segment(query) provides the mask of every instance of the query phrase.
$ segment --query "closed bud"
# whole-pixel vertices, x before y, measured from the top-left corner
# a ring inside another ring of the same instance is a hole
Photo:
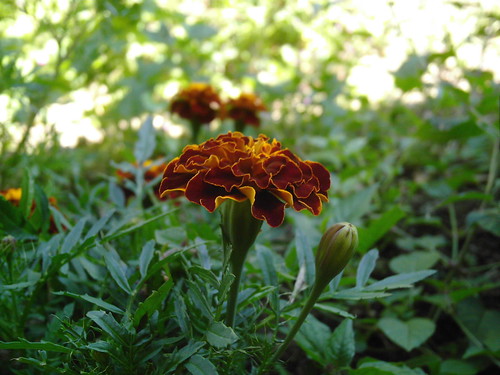
[[[358,234],[355,226],[346,222],[342,222],[334,225],[325,232],[319,244],[316,256],[316,286],[322,289],[336,276],[343,270],[351,258],[358,245]]]

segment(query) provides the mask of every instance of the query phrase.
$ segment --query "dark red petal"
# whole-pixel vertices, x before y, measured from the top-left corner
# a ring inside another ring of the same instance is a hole
[[[256,194],[255,201],[252,207],[252,215],[257,219],[262,220],[266,220],[268,224],[272,227],[277,227],[282,224],[284,219],[284,215],[285,203],[282,202],[277,198],[270,193],[265,191],[261,191]]]
[[[292,187],[294,194],[297,198],[307,198],[314,190],[316,186],[316,184],[310,182],[313,182],[313,179],[311,179],[307,182],[300,182],[296,184],[292,185]]]
[[[270,181],[270,177],[271,177],[265,170],[262,162],[258,162],[253,164],[252,169],[250,180],[256,183],[257,186],[262,189],[266,189],[269,185]]]
[[[164,171],[163,178],[160,185],[159,194],[166,190],[177,189],[181,189],[185,188],[187,183],[193,176],[193,174],[185,173],[175,173],[174,170],[176,167],[176,159],[175,159],[169,163]]]
[[[314,175],[318,178],[320,186],[320,191],[324,191],[325,192],[329,190],[330,186],[330,174],[326,168],[321,164],[316,162],[309,161],[305,162],[311,166]]]
[[[316,216],[320,214],[322,209],[322,203],[320,198],[314,193],[313,193],[308,197],[306,198],[302,198],[295,202],[294,203],[294,209],[298,211],[302,210],[305,208],[307,209]]]
[[[286,164],[282,167],[278,174],[272,177],[272,181],[273,185],[280,189],[286,189],[286,187],[301,180],[303,176],[301,171],[299,167],[289,159]]]
[[[217,186],[224,187],[227,192],[229,192],[235,187],[241,186],[244,177],[238,177],[233,174],[230,167],[224,168],[214,167],[209,170],[205,176],[204,181]]]

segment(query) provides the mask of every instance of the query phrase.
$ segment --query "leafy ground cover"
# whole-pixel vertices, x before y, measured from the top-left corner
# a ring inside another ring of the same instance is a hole
[[[405,23],[396,21],[402,5],[380,2],[379,6],[394,15],[375,27],[355,2],[216,2],[212,4],[180,2],[71,1],[64,7],[56,2],[26,1],[0,3],[0,57],[0,122],[0,349],[1,373],[10,374],[342,374],[365,375],[406,374],[496,374],[500,363],[500,309],[499,276],[500,252],[498,74],[491,66],[467,61],[467,51],[477,51],[486,60],[498,47],[498,7],[484,3],[441,3],[444,13],[468,23],[438,35],[438,47],[404,36]],[[161,199],[158,194],[164,167],[187,146],[237,129],[254,138],[262,132],[303,159],[321,163],[330,173],[329,199],[317,215],[287,207],[283,224],[277,226],[264,223],[243,265],[234,321],[227,318],[234,275],[225,256],[220,213],[226,202],[212,213],[175,192]],[[327,285],[289,347],[277,359],[269,363],[297,319],[315,284],[315,258],[322,235],[338,221],[355,224],[360,242],[348,266]],[[405,53],[383,83],[379,71],[364,78],[389,87],[390,94],[377,100],[354,82],[366,56],[381,57],[402,39]],[[195,81],[210,84],[222,99],[214,109],[217,118],[183,116],[175,94]],[[243,117],[222,111],[223,104],[241,92],[251,92],[263,101],[253,106],[261,127],[242,124]],[[94,143],[82,138],[73,148],[62,145],[61,123],[85,130],[89,139],[95,125],[102,139]],[[361,12],[364,22],[351,22]]]

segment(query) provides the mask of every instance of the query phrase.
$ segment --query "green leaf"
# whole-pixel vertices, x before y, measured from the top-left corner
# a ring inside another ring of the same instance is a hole
[[[377,241],[381,239],[385,234],[405,216],[405,212],[401,208],[396,206],[391,209],[383,214],[380,218],[370,223],[369,228],[358,228],[359,241],[358,250],[360,253],[364,253],[375,245]]]
[[[438,251],[414,251],[410,253],[398,256],[394,258],[390,261],[389,265],[392,271],[398,273],[406,273],[428,269],[434,266],[439,260],[441,256]]]
[[[169,245],[174,247],[179,246],[179,244],[185,241],[187,237],[187,233],[184,227],[171,227],[166,229],[160,230],[155,230],[155,238],[157,242],[161,245]]]
[[[129,234],[134,231],[141,228],[146,225],[151,223],[171,213],[174,210],[170,211],[164,212],[160,214],[149,219],[132,226],[119,232],[115,233],[114,231],[110,233],[107,234],[101,241],[106,242],[120,237]]]
[[[367,213],[369,212],[371,202],[375,193],[378,188],[378,184],[374,184],[343,199],[332,199],[331,206],[335,208],[332,212],[333,216],[329,221],[329,226],[330,226],[338,222],[356,222]]]
[[[366,291],[385,290],[389,289],[402,288],[406,288],[410,287],[415,283],[432,275],[437,272],[434,270],[422,270],[424,271],[419,271],[391,276],[383,279],[368,286],[363,289]]]
[[[194,266],[189,268],[189,272],[199,277],[204,281],[209,284],[215,289],[217,289],[221,286],[217,278],[213,272],[199,266]]]
[[[41,188],[36,184],[34,184],[34,189],[35,209],[30,219],[30,223],[32,223],[35,229],[45,232],[49,228],[50,222],[49,217],[50,219],[49,202],[47,197]]]
[[[67,353],[71,353],[72,350],[61,345],[50,342],[45,341],[35,342],[30,342],[21,338],[20,341],[10,342],[4,342],[0,341],[0,349],[13,350],[17,350],[21,349],[28,350],[44,350],[54,352]]]
[[[257,256],[260,268],[266,285],[274,286],[275,288],[273,292],[270,297],[271,307],[274,311],[279,311],[279,294],[278,279],[277,274],[274,263],[274,259],[272,254],[270,250],[266,247],[257,244],[256,248]]]
[[[330,304],[315,303],[314,308],[316,309],[325,312],[330,313],[344,317],[345,318],[355,319],[355,316],[349,313]]]
[[[183,333],[187,333],[189,330],[190,325],[189,324],[189,317],[187,314],[186,309],[186,305],[183,298],[181,296],[177,296],[177,298],[174,298],[174,310],[177,323]]]
[[[108,250],[103,248],[104,252],[104,257],[106,265],[113,279],[121,289],[123,289],[126,293],[130,295],[132,291],[127,279],[125,272],[121,265],[122,262],[119,256],[113,248]]]
[[[125,207],[126,202],[126,198],[124,192],[121,187],[116,184],[115,182],[111,181],[110,182],[108,186],[108,192],[111,202],[115,205],[121,208]]]
[[[206,334],[206,337],[209,344],[217,348],[222,348],[226,347],[231,344],[232,344],[238,340],[238,336],[234,332],[232,328],[226,326],[221,322],[215,322],[210,325]]]
[[[128,346],[130,340],[128,331],[121,325],[116,321],[112,315],[103,311],[90,311],[85,315],[92,320],[116,342],[124,346]]]
[[[406,92],[411,90],[415,88],[421,88],[423,84],[421,78],[427,66],[427,60],[425,56],[415,55],[417,54],[410,54],[407,58],[394,74],[395,78],[395,83],[397,87]]]
[[[169,370],[175,370],[178,365],[194,355],[196,353],[206,344],[202,342],[190,341],[189,343],[178,351],[173,354],[169,359]]]
[[[500,353],[500,330],[491,328],[498,326],[498,322],[500,321],[500,312],[496,310],[491,310],[485,309],[481,302],[478,298],[469,298],[462,301],[457,305],[457,312],[456,319],[482,343],[493,352]]]
[[[141,252],[139,260],[139,267],[142,280],[147,275],[147,271],[154,254],[154,250],[155,242],[154,240],[150,240],[145,244],[144,245]]]
[[[336,328],[328,342],[332,352],[332,358],[336,366],[341,367],[345,367],[349,365],[353,358],[355,353],[355,344],[354,337],[353,324],[351,319],[344,319],[344,321]]]
[[[53,294],[66,296],[77,299],[86,301],[96,305],[97,306],[112,312],[119,314],[124,314],[124,310],[123,310],[116,306],[104,301],[102,299],[90,296],[87,294],[81,295],[69,292],[63,291],[59,291],[57,292],[53,292]]]
[[[138,134],[139,138],[135,145],[134,151],[134,155],[137,162],[140,167],[152,154],[156,146],[155,133],[151,116],[149,116],[143,124],[139,130]]]
[[[360,288],[364,286],[368,280],[375,267],[377,260],[379,256],[378,250],[373,249],[363,256],[358,267],[356,277],[356,288]]]
[[[81,218],[77,223],[66,236],[61,247],[60,253],[63,254],[70,253],[76,245],[81,238],[82,232],[86,222],[86,218]]]
[[[207,359],[200,356],[196,354],[191,357],[189,361],[185,366],[190,373],[194,375],[219,375],[214,365]]]
[[[166,298],[173,285],[171,278],[164,283],[162,285],[157,291],[153,291],[151,294],[144,302],[140,303],[134,315],[134,325],[137,326],[142,318],[146,312],[150,317],[153,312],[159,308],[161,304]]]
[[[31,213],[31,210],[34,197],[34,182],[32,177],[28,169],[25,169],[23,175],[21,187],[22,191],[21,198],[19,205],[19,207],[23,217],[26,219],[28,219]]]
[[[439,375],[472,375],[476,374],[481,370],[478,366],[468,361],[464,360],[452,359],[448,359],[441,362]]]
[[[307,285],[313,285],[315,278],[315,260],[313,252],[308,240],[305,234],[296,225],[295,230],[296,234],[295,238],[295,242],[297,254],[298,259],[300,267],[305,267],[306,273],[306,277],[305,277]]]
[[[396,365],[388,362],[380,361],[369,361],[361,364],[357,370],[351,371],[350,370],[349,374],[358,375],[425,375],[425,372],[419,369],[412,369],[404,365]]]
[[[295,337],[295,341],[304,351],[308,357],[326,367],[331,361],[330,347],[327,345],[328,341],[332,334],[330,328],[325,324],[321,322],[312,315],[309,315]]]
[[[395,318],[383,318],[378,321],[378,326],[390,340],[407,351],[408,352],[424,343],[434,332],[436,327],[432,320],[423,318],[414,318],[406,322],[400,320]]]
[[[102,230],[102,229],[116,211],[115,209],[110,209],[112,210],[107,211],[104,216],[100,218],[97,222],[94,223],[84,238],[84,241],[96,235],[97,235],[98,232]]]

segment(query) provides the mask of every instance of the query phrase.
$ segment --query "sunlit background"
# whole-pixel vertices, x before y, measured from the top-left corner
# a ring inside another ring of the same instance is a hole
[[[185,130],[182,121],[168,113],[168,102],[178,89],[193,79],[213,83],[225,97],[237,95],[241,90],[258,91],[270,105],[266,122],[289,122],[302,115],[321,117],[334,106],[347,111],[356,111],[366,102],[373,106],[395,99],[412,106],[430,96],[440,96],[438,83],[444,80],[465,91],[472,89],[463,76],[463,69],[491,71],[496,81],[500,75],[500,21],[491,15],[500,14],[500,2],[493,0],[452,1],[436,0],[390,1],[382,0],[310,1],[175,1],[169,0],[143,1],[94,1],[18,0],[0,4],[1,70],[0,122],[9,140],[9,148],[14,150],[27,134],[26,144],[34,146],[57,133],[60,145],[72,147],[82,138],[97,143],[110,132],[139,126],[147,115],[152,115],[154,127],[164,129],[171,137],[180,137]],[[396,81],[397,77],[411,80],[406,91]],[[412,87],[411,79],[416,76],[424,85]]]

